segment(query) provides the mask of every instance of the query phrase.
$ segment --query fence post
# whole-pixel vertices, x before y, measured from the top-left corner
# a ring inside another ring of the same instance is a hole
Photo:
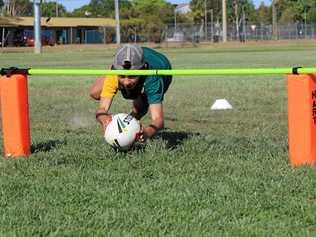
[[[296,75],[292,75],[288,75],[287,83],[288,87],[288,123],[289,155],[290,162],[293,167],[307,164],[316,164],[316,74],[308,74]]]
[[[4,151],[4,157],[16,157],[29,156],[31,152],[30,145],[30,131],[29,118],[28,97],[28,93],[27,76],[20,74],[15,74],[9,75],[0,76],[0,98],[1,104],[2,126],[3,133]]]

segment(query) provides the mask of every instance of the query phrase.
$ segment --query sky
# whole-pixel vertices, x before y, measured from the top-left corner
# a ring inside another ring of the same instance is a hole
[[[72,11],[73,9],[81,7],[81,6],[89,3],[91,1],[89,0],[56,0],[60,3],[64,5],[67,9],[68,10]],[[271,1],[272,0],[253,0],[253,1],[256,7],[257,6],[263,1],[266,5],[270,5]],[[183,3],[187,3],[191,1],[188,0],[166,0],[169,2],[175,4]]]

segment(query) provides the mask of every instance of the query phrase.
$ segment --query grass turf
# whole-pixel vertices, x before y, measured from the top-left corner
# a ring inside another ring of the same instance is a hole
[[[88,236],[120,235],[143,236],[152,235],[195,236],[287,236],[291,235],[310,236],[316,234],[316,192],[316,167],[304,167],[293,169],[288,165],[286,85],[285,76],[266,75],[262,76],[231,76],[175,77],[165,99],[166,130],[150,141],[143,150],[136,150],[126,153],[116,153],[104,143],[100,129],[94,118],[96,103],[88,98],[88,89],[95,78],[82,76],[74,77],[34,76],[29,79],[29,97],[31,120],[32,154],[28,159],[10,160],[0,159],[0,235],[7,236]],[[208,48],[158,49],[170,58],[174,68],[219,68],[312,66],[316,49],[314,45],[261,46],[238,48]],[[24,53],[1,54],[0,67],[14,66],[40,68],[92,68],[101,69],[110,66],[114,48],[89,48],[76,50],[52,51],[39,55]],[[216,98],[226,98],[235,108],[229,111],[211,111],[210,107]],[[112,113],[129,112],[131,104],[118,95],[112,107]],[[148,115],[144,120],[145,125],[149,120]]]

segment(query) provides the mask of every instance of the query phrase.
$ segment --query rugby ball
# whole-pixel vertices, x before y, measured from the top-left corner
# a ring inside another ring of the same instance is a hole
[[[106,142],[116,149],[116,150],[125,151],[131,148],[131,147],[134,143],[136,139],[137,134],[140,132],[141,128],[139,121],[131,115],[130,114],[122,113],[118,113],[120,114],[113,115],[111,121],[106,128],[104,136]]]

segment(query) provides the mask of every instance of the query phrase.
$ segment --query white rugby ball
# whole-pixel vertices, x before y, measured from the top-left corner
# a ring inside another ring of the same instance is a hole
[[[137,133],[139,133],[141,128],[139,121],[131,115],[124,113],[120,113],[113,116],[112,115],[112,120],[108,125],[106,128],[105,132],[104,137],[107,143],[111,145],[114,148],[118,150],[125,151],[129,149],[134,143],[135,142]]]

